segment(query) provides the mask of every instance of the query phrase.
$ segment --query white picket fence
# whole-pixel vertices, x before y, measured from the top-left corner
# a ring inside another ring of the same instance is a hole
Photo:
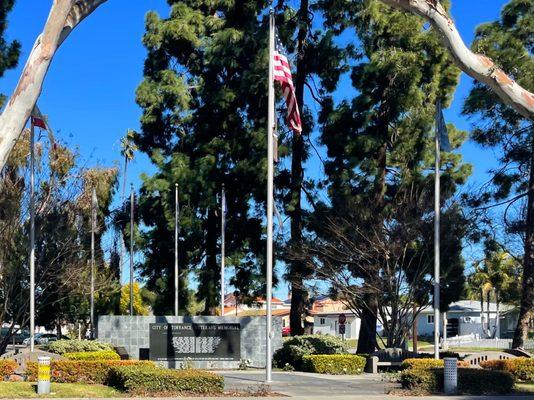
[[[473,335],[468,335],[463,337],[456,337],[447,339],[447,345],[450,347],[472,347],[489,348],[510,349],[512,345],[512,339],[482,339],[478,338]],[[528,350],[534,349],[534,340],[530,339],[525,342],[524,348]]]

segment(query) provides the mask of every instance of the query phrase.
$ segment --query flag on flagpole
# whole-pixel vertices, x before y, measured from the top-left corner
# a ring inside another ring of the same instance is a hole
[[[281,86],[283,95],[285,99],[288,110],[288,118],[287,118],[289,126],[296,134],[301,134],[302,130],[302,126],[294,87],[289,62],[285,54],[286,52],[275,30],[275,46],[273,58],[274,64],[274,80],[279,82]]]
[[[34,126],[45,130],[49,130],[48,125],[45,118],[40,111],[36,103],[32,112],[31,117],[31,122]]]
[[[436,106],[436,122],[439,142],[441,151],[448,152],[452,151],[452,149],[449,138],[448,131],[443,113],[443,111],[440,100],[438,100]]]

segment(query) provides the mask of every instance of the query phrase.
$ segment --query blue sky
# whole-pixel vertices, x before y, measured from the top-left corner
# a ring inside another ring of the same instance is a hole
[[[105,4],[79,26],[62,46],[53,61],[45,82],[39,105],[43,113],[48,115],[52,126],[64,140],[77,148],[88,165],[112,165],[119,162],[120,156],[119,141],[128,128],[138,129],[141,112],[135,102],[135,90],[142,78],[143,63],[146,53],[141,41],[144,30],[144,16],[148,10],[155,10],[165,17],[168,13],[168,6],[164,0],[109,0]],[[0,81],[0,93],[10,94],[15,86],[22,68],[35,39],[42,30],[52,1],[17,0],[13,12],[9,15],[8,38],[19,40],[23,46],[19,67],[6,73]],[[505,0],[452,0],[452,14],[465,41],[471,43],[476,25],[497,19]],[[474,173],[469,184],[474,185],[482,183],[486,177],[486,171],[494,165],[495,159],[491,151],[482,149],[469,141],[461,150],[466,161],[474,164]],[[445,113],[446,121],[455,123],[459,128],[469,130],[470,122],[460,115],[462,105],[471,85],[471,79],[463,74],[453,104]],[[136,187],[140,184],[139,175],[143,172],[149,173],[154,170],[144,155],[138,155],[129,172],[128,182],[133,182]],[[287,289],[281,286],[277,292],[282,298]],[[314,175],[320,172],[308,170],[308,174]],[[313,168],[320,163],[309,163]]]

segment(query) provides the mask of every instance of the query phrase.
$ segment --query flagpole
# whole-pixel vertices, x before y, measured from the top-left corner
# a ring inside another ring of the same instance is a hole
[[[30,351],[34,353],[35,331],[35,188],[34,190],[35,182],[35,127],[32,118],[30,117],[31,124],[30,135]]]
[[[273,72],[274,66],[274,49],[275,31],[274,12],[271,7],[269,15],[269,61],[268,84],[268,117],[267,136],[268,140],[267,147],[267,161],[268,165],[267,184],[267,243],[266,288],[266,383],[272,382],[272,287],[273,253],[273,180],[274,173],[273,146],[273,135],[275,115],[275,100]]]
[[[439,354],[440,312],[439,308],[440,302],[440,150],[439,125],[438,121],[439,115],[439,101],[436,106],[435,150],[435,198],[434,209],[435,213],[434,226],[434,304],[434,358],[439,360]]]
[[[91,339],[94,339],[94,284],[95,262],[95,239],[96,217],[95,213],[96,207],[95,201],[96,197],[96,191],[93,186],[91,201],[91,260],[90,283],[90,317],[91,335]]]
[[[175,259],[174,268],[174,292],[175,301],[174,306],[175,316],[179,316],[179,275],[178,252],[178,246],[179,224],[179,191],[178,182],[175,185],[175,232],[174,255]]]
[[[134,255],[133,251],[134,251],[133,247],[134,225],[134,193],[133,184],[131,185],[130,208],[130,278],[130,295],[129,293],[130,301],[130,316],[134,316],[133,297],[133,292],[134,278],[133,274],[134,268],[134,261],[133,259]]]
[[[225,187],[223,183],[222,187],[221,198],[221,295],[220,293],[221,299],[221,316],[224,316],[224,310],[225,288],[225,216],[226,212],[225,195]]]

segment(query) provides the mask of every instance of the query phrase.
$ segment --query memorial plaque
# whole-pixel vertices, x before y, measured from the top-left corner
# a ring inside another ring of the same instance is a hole
[[[240,324],[229,323],[153,323],[150,326],[150,360],[157,361],[182,361],[189,359],[200,361],[237,361],[241,360],[240,347],[240,337],[241,331]]]

